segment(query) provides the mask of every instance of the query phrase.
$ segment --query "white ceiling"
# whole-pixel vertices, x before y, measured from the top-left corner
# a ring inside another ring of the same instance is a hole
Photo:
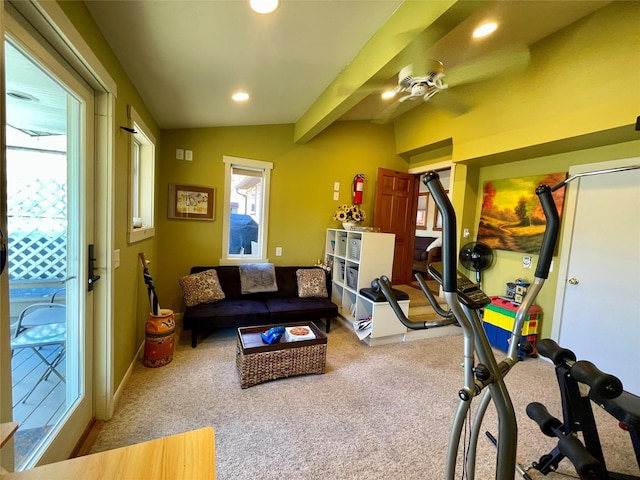
[[[408,63],[425,64],[430,58],[443,62],[450,89],[437,95],[434,100],[443,98],[461,82],[479,81],[527,61],[526,47],[602,7],[611,0],[518,0],[458,1],[444,13],[429,19],[433,12],[449,2],[411,0],[411,5],[425,11],[425,19],[413,20],[414,28],[403,32],[406,37],[399,40],[390,25],[397,27],[399,14],[405,6],[401,0],[286,0],[271,15],[260,15],[249,10],[249,0],[151,1],[113,1],[94,0],[86,2],[87,7],[161,129],[295,123],[311,111],[317,116],[313,120],[319,130],[336,120],[376,119],[388,108],[389,102],[383,103],[379,96],[384,81],[392,86],[400,68]],[[39,97],[41,86],[31,84],[33,75],[12,75],[7,66],[7,88]],[[472,42],[470,36],[474,26],[487,19],[497,20],[500,25],[496,33],[482,42]],[[241,89],[250,93],[251,101],[239,105],[230,99],[231,94]],[[399,115],[419,102],[406,102],[393,115]],[[44,116],[35,114],[40,120],[37,129],[46,131]],[[496,55],[506,47],[510,50],[507,57]],[[37,109],[40,102],[30,102],[29,109]],[[26,123],[17,128],[30,128]]]
[[[380,26],[384,24],[402,1],[398,0],[356,1],[284,1],[274,13],[267,15],[257,14],[250,9],[248,0],[226,1],[89,1],[86,6],[137,88],[152,114],[162,128],[180,128],[234,125],[293,123],[352,59]],[[238,105],[229,98],[236,90],[245,90],[251,94],[250,102]]]

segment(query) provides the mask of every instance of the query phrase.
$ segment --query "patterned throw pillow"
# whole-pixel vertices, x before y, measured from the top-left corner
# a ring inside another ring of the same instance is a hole
[[[213,303],[224,299],[225,295],[222,289],[215,269],[210,269],[202,272],[185,276],[178,280],[183,291],[183,295],[185,303],[188,307],[204,303]]]
[[[327,298],[328,294],[326,286],[326,275],[324,270],[317,268],[313,268],[311,269],[298,269],[296,272],[297,277],[298,295],[300,298],[319,297]]]

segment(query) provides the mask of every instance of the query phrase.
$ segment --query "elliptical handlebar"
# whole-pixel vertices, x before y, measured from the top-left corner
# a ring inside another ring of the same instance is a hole
[[[457,284],[457,274],[456,230],[456,221],[455,212],[439,179],[439,174],[433,171],[426,174],[423,180],[424,185],[427,186],[442,216],[443,225],[442,230],[442,254],[443,276],[442,286],[444,292],[456,292]]]
[[[425,322],[413,322],[408,319],[402,310],[391,290],[390,282],[388,276],[383,275],[379,278],[374,279],[370,284],[374,292],[381,291],[389,303],[396,316],[401,323],[408,328],[413,329],[427,329]]]
[[[402,310],[391,290],[392,290],[391,284],[389,278],[384,275],[379,278],[374,279],[371,284],[372,289],[375,291],[381,291],[389,303],[396,316],[401,323],[409,329],[418,330],[426,329],[450,325],[456,323],[455,317],[444,312],[443,319],[431,322],[415,322],[408,319]],[[435,299],[432,300],[435,304]]]
[[[547,185],[540,185],[535,192],[540,201],[547,223],[542,242],[539,259],[535,273],[535,277],[547,280],[552,260],[553,254],[556,244],[560,226],[560,221],[558,212],[552,194],[552,188]]]

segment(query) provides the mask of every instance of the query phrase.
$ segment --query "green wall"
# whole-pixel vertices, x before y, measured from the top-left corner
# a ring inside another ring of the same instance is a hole
[[[59,5],[88,44],[117,84],[117,95],[114,112],[114,137],[113,141],[114,181],[115,194],[112,201],[114,215],[113,246],[120,251],[121,266],[114,270],[113,329],[114,359],[114,388],[119,386],[145,337],[144,326],[149,317],[149,304],[142,276],[142,271],[138,253],[142,251],[155,267],[157,237],[132,244],[127,243],[130,135],[118,126],[128,126],[127,105],[132,105],[156,138],[160,140],[160,131],[155,121],[90,15],[83,2],[71,1],[61,1]]]
[[[268,259],[276,265],[311,265],[324,258],[325,229],[339,225],[332,217],[339,204],[351,203],[351,183],[355,174],[364,173],[366,178],[363,207],[367,215],[366,225],[372,225],[376,172],[379,167],[407,171],[408,163],[396,154],[392,127],[372,124],[368,122],[337,122],[303,146],[293,143],[293,125],[279,125],[169,130],[162,131],[163,142],[158,169],[159,194],[157,198],[158,253],[160,274],[157,278],[156,287],[163,304],[177,312],[184,312],[182,296],[178,281],[193,265],[218,265],[222,252],[222,237],[224,181],[223,155],[273,162],[269,220]],[[210,186],[216,189],[215,222],[168,219],[166,213],[168,187],[170,183]],[[175,148],[193,150],[193,162],[175,160]],[[333,200],[334,182],[340,182],[340,197],[338,201]],[[283,247],[282,257],[275,257],[275,247]]]

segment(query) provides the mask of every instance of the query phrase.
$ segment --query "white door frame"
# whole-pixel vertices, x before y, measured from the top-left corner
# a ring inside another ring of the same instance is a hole
[[[45,1],[41,3],[34,0],[28,3],[32,7],[28,15],[31,22],[37,21],[39,32],[55,45],[61,55],[74,66],[94,89],[96,98],[95,117],[95,178],[99,180],[95,185],[96,219],[95,226],[97,273],[103,278],[95,284],[94,294],[95,320],[94,335],[94,352],[95,416],[99,419],[108,419],[112,417],[114,404],[113,315],[113,271],[112,256],[114,241],[114,217],[112,200],[115,196],[114,173],[114,132],[116,128],[114,115],[117,86],[114,80],[86,42],[56,2]],[[16,2],[20,5],[28,2]]]
[[[12,380],[10,375],[0,375],[0,422],[5,423],[13,420],[13,404],[2,399],[11,397],[5,392],[12,392]],[[11,369],[10,326],[10,321],[0,321],[0,372]],[[0,275],[0,319],[9,319],[10,314],[9,305],[9,298],[8,265]],[[6,188],[4,180],[0,184],[0,228],[5,236],[7,231]],[[14,458],[14,453],[11,442],[0,451],[0,463],[4,466],[13,466]],[[5,129],[0,127],[0,172],[6,172],[6,152]],[[0,45],[0,98],[5,99],[4,48],[4,40]],[[0,0],[0,36],[4,39],[4,0]],[[5,107],[1,107],[0,112],[0,125],[6,125]]]

